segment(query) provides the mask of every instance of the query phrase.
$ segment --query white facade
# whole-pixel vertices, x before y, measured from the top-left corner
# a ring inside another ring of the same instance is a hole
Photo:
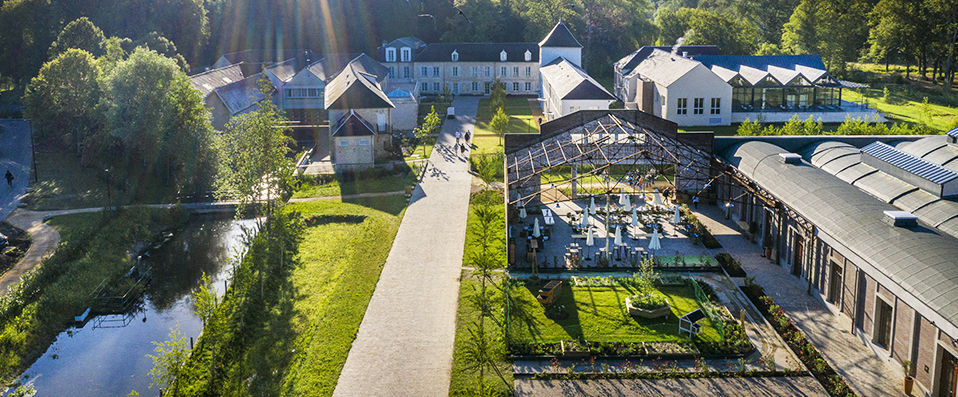
[[[658,95],[652,99],[658,106],[659,111],[656,115],[674,122],[681,126],[704,126],[727,125],[731,124],[731,117],[732,87],[727,83],[716,76],[704,66],[700,64],[668,86],[655,85]],[[685,107],[679,107],[684,100]]]
[[[570,47],[540,47],[540,66],[546,65],[559,58],[563,58],[581,68],[582,66],[581,58],[582,48]]]

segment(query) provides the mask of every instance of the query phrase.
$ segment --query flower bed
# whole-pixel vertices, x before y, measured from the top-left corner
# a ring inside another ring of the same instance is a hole
[[[838,397],[848,397],[856,395],[847,384],[824,359],[818,351],[806,338],[803,332],[792,323],[781,307],[775,304],[771,297],[767,296],[761,286],[749,282],[741,289],[745,294],[762,313],[782,337],[797,356],[822,385],[831,396]]]
[[[647,319],[652,319],[666,316],[671,313],[670,307],[667,300],[664,297],[656,295],[635,295],[626,299],[626,305],[628,313],[633,316],[641,317]]]
[[[709,249],[715,249],[722,248],[721,244],[717,241],[707,228],[703,225],[686,205],[682,205],[681,210],[682,214],[686,218],[688,223],[692,226],[694,233],[698,235],[705,247]]]
[[[740,262],[733,258],[729,253],[724,252],[716,255],[716,259],[722,268],[727,272],[730,277],[746,277],[747,275],[742,267]]]
[[[690,342],[589,342],[579,341],[539,342],[512,341],[508,345],[508,350],[513,357],[531,356],[542,357],[577,357],[588,356],[662,358],[688,358],[697,356],[701,353],[694,343]]]

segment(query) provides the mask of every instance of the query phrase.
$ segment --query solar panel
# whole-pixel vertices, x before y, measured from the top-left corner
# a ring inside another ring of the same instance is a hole
[[[901,151],[881,142],[874,142],[861,149],[862,154],[867,154],[919,177],[930,181],[937,184],[943,184],[953,180],[958,179],[958,172],[952,170],[930,162]]]

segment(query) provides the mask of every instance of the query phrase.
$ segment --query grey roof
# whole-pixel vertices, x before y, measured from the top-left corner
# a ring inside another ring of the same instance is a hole
[[[660,50],[654,50],[649,56],[634,68],[631,74],[637,74],[641,76],[652,80],[657,83],[667,87],[687,74],[701,63],[691,59],[676,55]]]
[[[248,49],[224,54],[221,56],[233,64],[242,62],[250,64],[260,64],[281,62],[292,58],[303,57],[313,58],[313,52],[308,49]]]
[[[807,163],[797,164],[785,164],[777,160],[777,155],[786,151],[775,145],[758,141],[750,141],[731,147],[723,157],[749,178],[814,224],[820,233],[825,233],[864,260],[882,276],[916,298],[918,302],[906,302],[915,307],[920,302],[951,325],[952,335],[958,324],[958,253],[958,239],[920,225],[913,228],[894,227],[882,221],[883,211],[896,209],[862,191]],[[928,318],[932,314],[918,308]]]
[[[536,43],[522,42],[514,43],[432,43],[428,44],[413,55],[413,60],[417,62],[451,62],[451,56],[454,50],[459,54],[459,62],[499,62],[501,50],[507,52],[507,61],[514,62],[525,62],[525,52],[529,51],[531,57],[529,62],[539,62],[539,48]]]
[[[289,59],[264,68],[265,70],[276,76],[280,81],[287,82],[293,77],[300,68],[297,67],[297,62],[296,58],[291,58]]]
[[[329,81],[337,74],[353,59],[360,55],[359,53],[333,53],[324,55],[321,59],[310,64],[307,67],[312,73],[325,82]]]
[[[361,117],[354,112],[350,111],[340,118],[337,122],[337,128],[332,132],[331,136],[347,137],[348,136],[367,136],[376,135],[376,131]]]
[[[426,45],[426,43],[420,39],[412,36],[406,36],[395,39],[384,46],[389,47],[394,47],[396,48],[409,47],[414,50],[418,49]]]
[[[348,63],[340,74],[334,77],[325,88],[325,109],[395,108],[380,85],[388,73],[388,69],[363,53]]]
[[[582,48],[582,46],[572,33],[566,24],[561,21],[559,21],[550,32],[539,44],[540,47],[557,47],[578,48]]]
[[[623,75],[627,75],[639,64],[652,54],[653,50],[658,50],[667,52],[671,52],[674,47],[670,46],[644,46],[615,62],[615,68],[620,71]],[[675,50],[678,55],[687,54],[688,56],[709,55],[719,55],[719,48],[714,45],[690,45],[686,46],[678,46]]]
[[[949,169],[896,149],[886,144],[879,142],[875,142],[861,149],[863,154],[867,154],[906,171],[911,174],[936,184],[941,184],[958,179],[958,172]]]
[[[224,86],[213,91],[218,95],[232,115],[243,113],[254,107],[256,103],[264,98],[259,89],[259,84],[260,80],[266,78],[261,72],[244,79]],[[269,82],[268,77],[265,81]]]
[[[946,131],[946,135],[950,136],[954,138],[958,138],[958,127],[955,128],[947,132]]]
[[[904,142],[896,146],[898,149],[939,165],[943,166],[952,170],[958,171],[958,147],[947,142],[948,136],[942,135],[924,138],[913,142]]]
[[[571,62],[563,58],[558,58],[540,69],[540,72],[543,80],[548,81],[550,85],[561,99],[574,99],[615,100],[616,98],[583,70]]]
[[[766,56],[750,55],[699,55],[690,57],[711,69],[721,68],[737,72],[751,84],[755,85],[769,77],[781,85],[786,85],[799,76],[805,79],[808,83],[833,86],[841,85],[837,82],[832,83],[829,75],[819,55],[770,55]],[[818,82],[824,78],[828,84]],[[730,79],[735,76],[729,76]]]
[[[237,64],[233,64],[225,67],[214,69],[194,75],[189,77],[192,84],[201,94],[205,98],[217,88],[242,80],[244,77],[241,67]]]

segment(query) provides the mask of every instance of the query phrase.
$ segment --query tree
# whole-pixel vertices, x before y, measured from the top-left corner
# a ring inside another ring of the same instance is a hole
[[[495,113],[500,109],[504,108],[506,95],[505,84],[499,80],[496,80],[493,84],[491,88],[490,99],[490,112]]]
[[[868,6],[865,0],[802,0],[784,26],[782,36],[782,50],[794,54],[820,54],[827,68],[834,73],[841,75],[846,71],[846,63],[857,58],[860,50],[868,37],[868,25],[861,22],[866,19]]]
[[[67,24],[59,34],[56,40],[51,45],[48,52],[51,59],[55,57],[69,49],[73,48],[85,50],[95,56],[99,56],[102,52],[102,46],[105,39],[103,32],[86,17],[82,17]]]
[[[168,340],[162,343],[158,342],[153,342],[155,355],[146,355],[151,358],[153,365],[149,372],[152,379],[150,388],[160,385],[168,386],[174,384],[179,373],[189,358],[190,351],[186,344],[186,337],[182,336],[177,325],[176,329],[171,329]]]
[[[747,21],[737,20],[729,14],[719,13],[701,9],[682,8],[674,12],[666,10],[660,12],[655,21],[660,28],[659,43],[663,45],[679,44],[679,39],[683,38],[681,44],[710,44],[717,45],[723,53],[734,54],[753,54],[759,42],[759,33],[756,27]]]
[[[496,134],[500,139],[500,145],[502,145],[502,141],[507,127],[509,123],[509,118],[500,106],[490,122],[490,126]]]
[[[102,96],[98,81],[100,74],[93,57],[89,52],[79,49],[70,49],[43,65],[38,75],[32,79],[25,92],[24,99],[26,116],[31,119],[41,143],[74,146],[79,156],[81,143],[89,134],[97,130],[103,121],[97,105]]]
[[[216,181],[217,195],[222,199],[231,198],[239,200],[238,215],[241,215],[244,208],[255,201],[260,201],[268,217],[279,204],[280,193],[289,187],[293,168],[292,160],[288,157],[293,141],[287,134],[289,130],[284,116],[271,100],[272,86],[265,76],[260,82],[260,89],[263,99],[257,102],[255,111],[232,117],[215,145],[219,154],[218,176]]]
[[[425,117],[422,125],[414,129],[414,134],[418,142],[423,147],[423,157],[426,158],[426,143],[434,132],[441,124],[441,120],[436,111],[433,105],[429,114]]]
[[[179,67],[185,72],[189,70],[189,66],[186,60],[182,55],[178,53],[176,45],[171,41],[155,31],[148,34],[140,43],[140,45],[152,50],[153,50],[162,55],[175,60]]]
[[[204,326],[213,314],[218,303],[218,298],[216,292],[208,275],[203,271],[201,279],[201,283],[199,287],[193,291],[192,296],[194,303],[194,312],[202,321]]]

